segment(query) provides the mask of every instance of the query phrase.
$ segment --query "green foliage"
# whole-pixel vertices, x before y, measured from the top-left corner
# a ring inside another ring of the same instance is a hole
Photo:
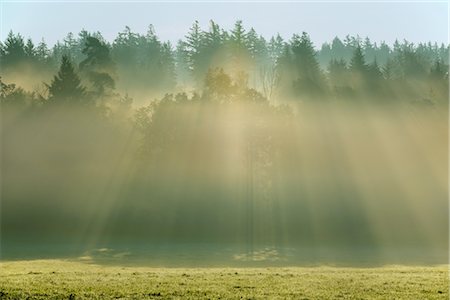
[[[147,33],[144,35],[133,33],[129,27],[126,27],[124,31],[119,33],[112,45],[111,53],[113,59],[117,65],[117,71],[119,75],[119,87],[129,92],[138,93],[142,92],[149,93],[163,89],[166,90],[173,88],[175,84],[174,63],[173,50],[170,43],[162,43],[156,35],[153,27],[149,26]]]
[[[310,39],[307,33],[303,32],[301,36],[294,34],[289,46],[284,53],[284,56],[280,58],[279,64],[280,69],[287,69],[288,75],[284,77],[284,80],[293,81],[293,91],[295,95],[310,97],[322,97],[325,93],[325,79],[318,62],[316,58],[316,52]]]
[[[86,99],[85,88],[81,85],[81,81],[76,73],[74,68],[68,56],[63,56],[62,59],[60,68],[57,74],[53,79],[48,87],[49,95],[48,103],[56,103],[79,104],[86,104]]]
[[[83,29],[78,35],[70,33],[61,42],[57,42],[50,50],[43,40],[36,45],[29,39],[25,40],[20,34],[9,33],[5,41],[0,44],[0,60],[3,70],[3,76],[20,73],[35,86],[43,81],[32,75],[39,72],[49,74],[56,72],[63,55],[69,56],[74,64],[80,66],[81,81],[95,98],[120,92],[127,93],[134,97],[157,97],[181,88],[201,88],[210,69],[221,68],[234,77],[243,71],[247,73],[248,84],[253,88],[267,94],[270,89],[270,98],[275,95],[300,100],[350,97],[363,95],[374,98],[381,95],[392,100],[410,98],[418,99],[424,96],[430,88],[436,89],[431,81],[442,76],[434,74],[448,69],[449,46],[428,42],[415,45],[406,41],[401,42],[396,40],[392,47],[382,41],[378,44],[367,37],[347,36],[342,40],[336,36],[330,43],[324,43],[317,51],[306,33],[294,34],[288,43],[279,35],[264,39],[254,28],[246,29],[242,21],[237,21],[232,29],[227,32],[211,19],[207,30],[202,29],[199,22],[195,21],[184,38],[173,47],[169,42],[160,41],[151,25],[145,35],[133,32],[129,27],[119,33],[112,44],[106,43],[99,32],[90,33]],[[436,94],[442,103],[446,100],[443,94],[448,85],[443,83]],[[346,73],[336,62],[345,63],[348,69]],[[441,64],[440,70],[434,70],[436,60]]]
[[[80,71],[85,73],[92,85],[96,96],[106,96],[111,94],[111,90],[115,88],[115,82],[113,78],[116,73],[115,64],[110,55],[110,50],[108,46],[95,37],[87,37],[85,45],[82,51],[83,54],[87,56],[80,64]]]
[[[353,55],[350,62],[350,70],[357,75],[362,75],[364,76],[368,69],[361,47],[358,45],[355,49],[353,53]]]
[[[189,69],[193,72],[195,72],[198,61],[200,58],[200,53],[202,45],[203,34],[201,31],[198,21],[195,21],[189,31],[186,37],[185,46]]]
[[[19,34],[15,35],[11,30],[2,46],[2,53],[1,62],[2,68],[8,69],[16,66],[23,61],[27,54],[25,48],[25,43],[23,37]]]

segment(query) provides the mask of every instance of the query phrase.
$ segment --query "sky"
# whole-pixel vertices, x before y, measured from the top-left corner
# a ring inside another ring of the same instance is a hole
[[[53,45],[57,40],[61,40],[70,32],[77,33],[83,28],[89,31],[100,31],[108,41],[112,41],[125,26],[129,26],[134,32],[145,33],[149,24],[153,24],[157,34],[161,40],[175,42],[186,35],[194,20],[198,20],[203,29],[208,29],[208,22],[211,18],[226,29],[231,29],[236,20],[242,20],[246,28],[254,27],[258,33],[267,38],[278,33],[288,40],[295,33],[308,32],[315,45],[319,46],[324,42],[330,41],[336,36],[343,38],[348,34],[353,35],[368,36],[373,42],[385,41],[391,45],[396,39],[417,43],[429,41],[448,44],[449,7],[446,1],[401,2],[373,1],[369,2],[355,1],[340,2],[334,1],[323,2],[267,1],[263,2],[249,1],[244,2],[204,1],[189,2],[183,1],[158,2],[138,1],[59,1],[32,1],[0,0],[1,10],[1,20],[0,37],[3,42],[7,34],[11,30],[37,42],[44,38],[48,44]]]

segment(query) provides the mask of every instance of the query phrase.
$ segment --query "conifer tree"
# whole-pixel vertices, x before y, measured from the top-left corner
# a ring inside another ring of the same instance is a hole
[[[55,75],[50,85],[48,85],[49,101],[56,103],[82,103],[86,100],[85,97],[85,89],[81,85],[80,79],[76,73],[72,64],[68,56],[64,55],[62,58],[61,65],[57,75]]]

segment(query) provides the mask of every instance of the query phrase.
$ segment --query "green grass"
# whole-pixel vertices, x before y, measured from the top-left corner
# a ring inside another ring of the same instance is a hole
[[[351,268],[331,267],[279,268],[158,268],[103,266],[73,261],[60,260],[9,261],[0,263],[0,299],[183,299],[329,299],[449,299],[448,266],[419,267],[399,266],[389,266],[377,268]]]

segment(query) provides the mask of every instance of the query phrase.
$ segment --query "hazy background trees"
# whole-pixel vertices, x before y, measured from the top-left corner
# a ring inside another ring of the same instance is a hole
[[[105,41],[99,32],[90,33],[83,30],[76,36],[71,32],[61,41],[49,48],[43,39],[37,44],[11,31],[0,46],[0,57],[3,81],[15,83],[29,91],[42,89],[42,81],[48,81],[58,69],[62,58],[65,54],[79,70],[82,81],[98,94],[110,94],[114,88],[121,93],[127,93],[137,101],[159,97],[176,89],[193,89],[201,87],[209,69],[222,68],[228,74],[246,73],[248,84],[270,98],[277,95],[297,101],[313,98],[346,98],[364,94],[373,96],[375,91],[391,101],[400,98],[407,98],[412,101],[430,100],[434,102],[442,100],[446,87],[430,84],[429,79],[438,77],[443,83],[448,76],[449,46],[428,42],[415,45],[406,41],[396,41],[391,47],[384,42],[376,43],[367,38],[347,36],[342,40],[337,37],[317,49],[312,43],[307,33],[295,34],[286,42],[278,35],[266,40],[252,28],[246,29],[241,21],[237,21],[231,30],[227,31],[211,20],[205,31],[196,20],[181,41],[175,46],[159,40],[154,28],[150,25],[145,35],[135,33],[128,27],[118,34],[112,43]]]

